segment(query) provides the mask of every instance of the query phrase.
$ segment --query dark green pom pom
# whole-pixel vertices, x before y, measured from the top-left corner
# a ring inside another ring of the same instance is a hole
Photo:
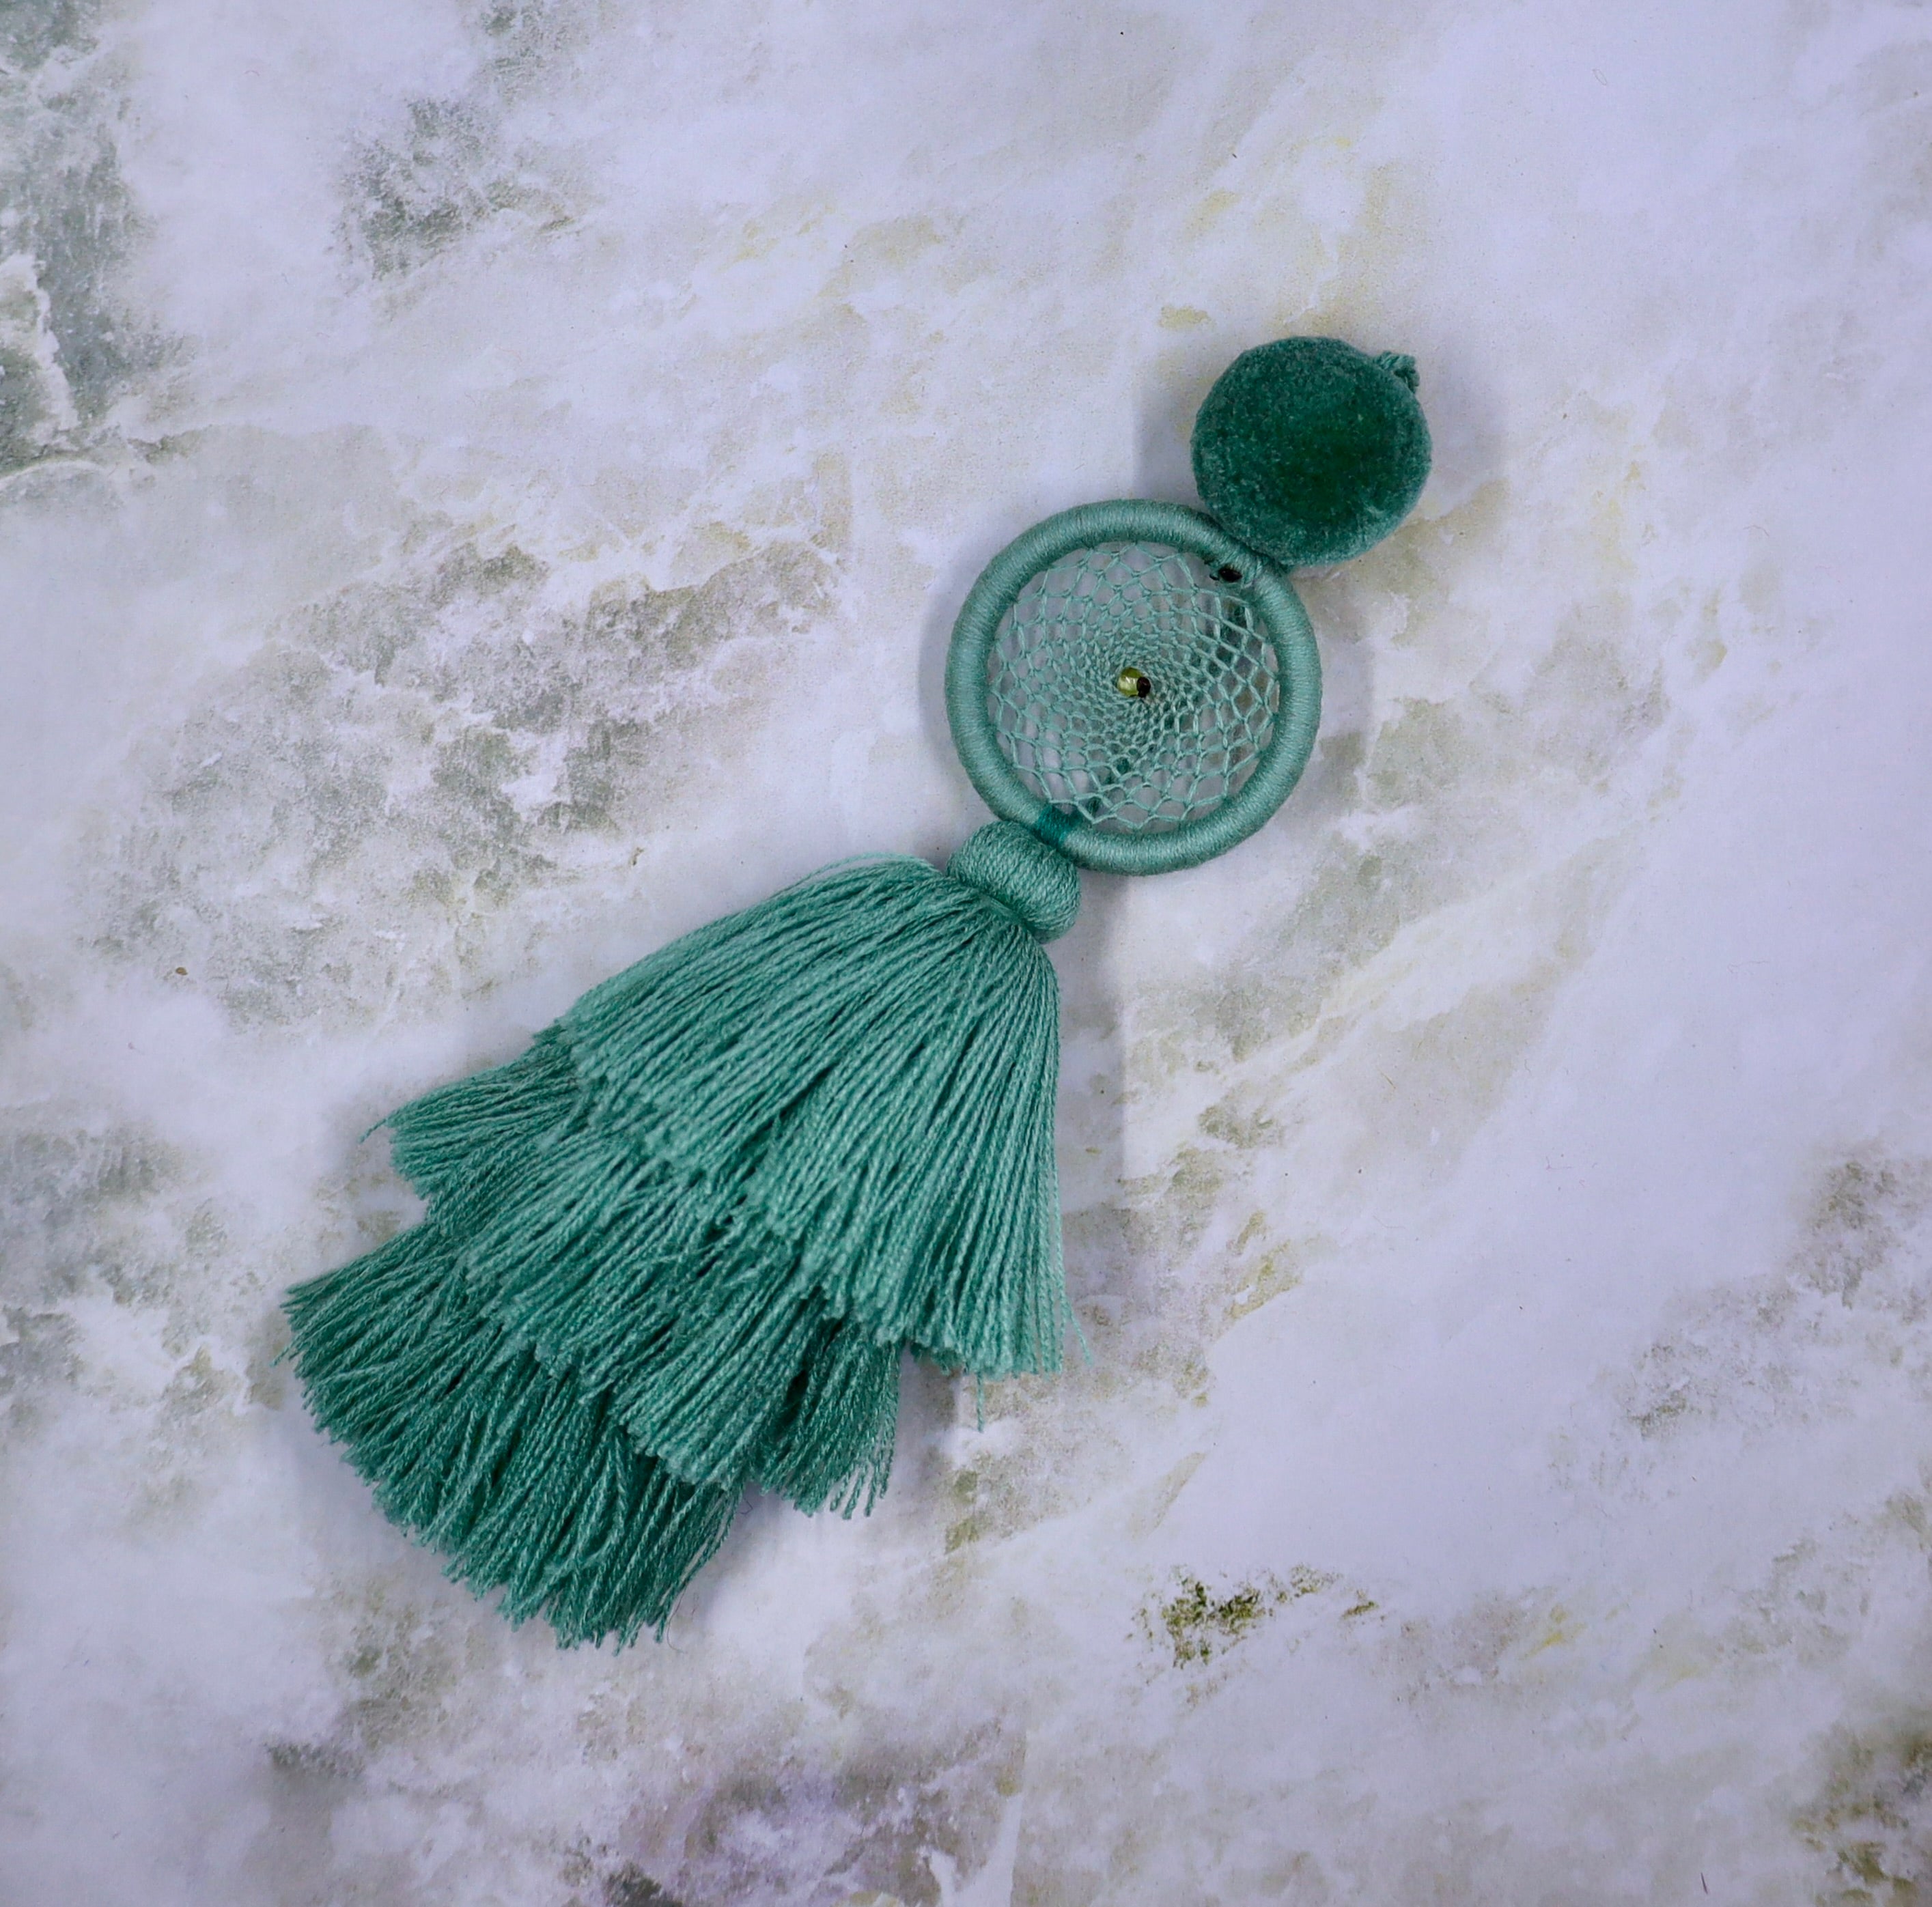
[[[1218,379],[1201,408],[1194,427],[1192,460],[1203,504],[1230,533],[1287,567],[1334,563],[1360,554],[1395,528],[1414,504],[1430,471],[1430,434],[1417,397],[1414,360],[1390,352],[1372,358],[1337,339],[1288,337],[1244,352]]]

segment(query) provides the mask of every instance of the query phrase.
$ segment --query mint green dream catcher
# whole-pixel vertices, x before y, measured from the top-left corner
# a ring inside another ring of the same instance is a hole
[[[428,1093],[388,1118],[395,1164],[426,1201],[426,1217],[373,1252],[290,1293],[292,1357],[316,1414],[396,1522],[447,1555],[450,1573],[572,1643],[661,1631],[677,1597],[722,1541],[748,1486],[778,1492],[805,1511],[869,1510],[887,1483],[903,1351],[984,1379],[1058,1370],[1067,1324],[1053,1137],[1058,1057],[1058,985],[1040,944],[1073,924],[1082,866],[1106,876],[1165,873],[1224,853],[1264,823],[1291,792],[1313,747],[1321,672],[1313,634],[1286,571],[1353,557],[1396,526],[1420,494],[1430,457],[1412,360],[1295,337],[1244,353],[1212,388],[1194,426],[1193,467],[1206,512],[1151,501],[1102,502],[1064,511],[1029,529],[989,564],[961,608],[948,657],[947,709],[962,765],[994,815],[939,870],[906,856],[843,864],[674,943],[590,991],[512,1063]]]

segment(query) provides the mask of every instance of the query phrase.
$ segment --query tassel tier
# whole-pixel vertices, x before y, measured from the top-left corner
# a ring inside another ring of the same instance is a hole
[[[903,857],[836,871],[674,946],[588,993],[560,1023],[575,1063],[594,1094],[599,1129],[635,1135],[656,1156],[736,1193],[762,1229],[795,1246],[805,1276],[825,1292],[830,1308],[943,1360],[992,1378],[1058,1369],[1065,1326],[1052,1124],[1058,1069],[1058,985],[1035,938],[1007,907],[922,862]]]
[[[740,1491],[690,1484],[635,1447],[604,1399],[584,1396],[568,1377],[548,1372],[466,1296],[447,1243],[433,1222],[425,1222],[348,1266],[298,1288],[287,1300],[298,1368],[317,1418],[372,1488],[386,1516],[448,1555],[448,1573],[481,1593],[504,1588],[503,1613],[513,1622],[542,1615],[562,1642],[632,1639],[645,1627],[661,1631],[675,1601],[729,1531]]]

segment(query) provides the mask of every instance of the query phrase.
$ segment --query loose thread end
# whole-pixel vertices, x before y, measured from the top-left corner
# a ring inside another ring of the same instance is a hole
[[[1096,1368],[1097,1362],[1076,1312],[1070,1303],[1067,1308],[1067,1315],[1072,1326],[1075,1336],[1080,1348],[1084,1362],[1090,1368]]]

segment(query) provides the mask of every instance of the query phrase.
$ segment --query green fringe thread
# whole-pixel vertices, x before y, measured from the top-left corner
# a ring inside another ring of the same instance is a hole
[[[590,991],[514,1062],[430,1093],[390,1116],[394,1162],[428,1204],[422,1223],[288,1297],[293,1357],[320,1425],[344,1448],[390,1518],[448,1555],[450,1574],[481,1592],[499,1589],[512,1621],[541,1615],[565,1643],[661,1633],[678,1597],[723,1540],[745,1487],[756,1483],[808,1510],[870,1511],[890,1472],[902,1350],[987,1378],[1058,1369],[1066,1322],[1052,1126],[1058,1069],[1058,988],[1036,935],[1063,930],[1077,907],[1077,877],[1025,830],[997,822],[961,850],[949,875],[904,856],[842,867],[688,936]]]

